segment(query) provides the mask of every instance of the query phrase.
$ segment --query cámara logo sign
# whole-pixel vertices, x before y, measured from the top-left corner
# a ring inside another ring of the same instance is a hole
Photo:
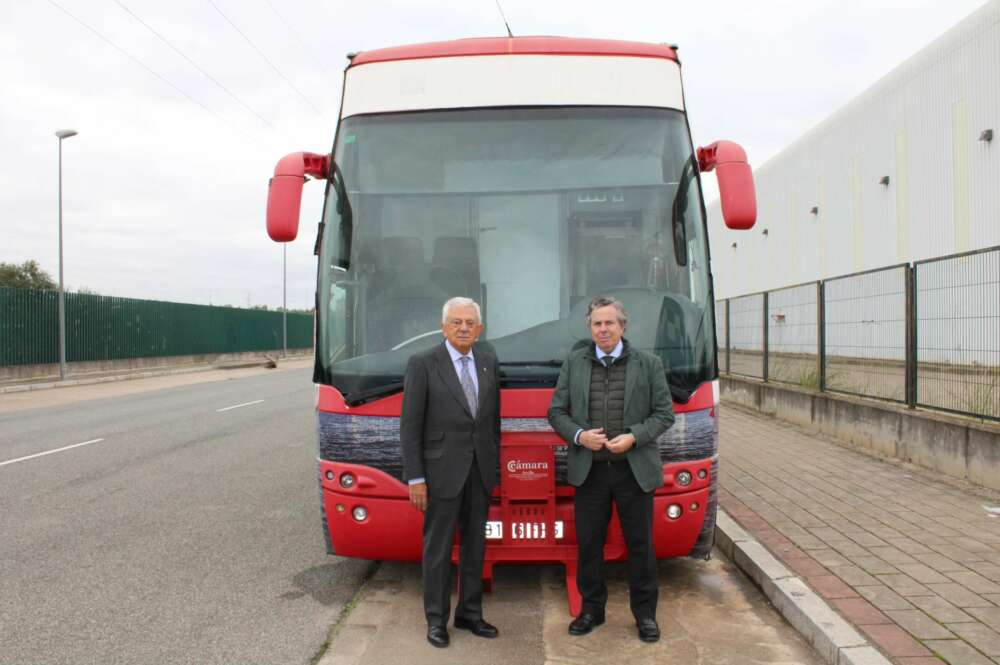
[[[543,471],[547,472],[549,467],[548,462],[543,461],[537,462],[527,462],[515,459],[509,461],[507,464],[507,470],[509,473],[513,473],[525,471]]]

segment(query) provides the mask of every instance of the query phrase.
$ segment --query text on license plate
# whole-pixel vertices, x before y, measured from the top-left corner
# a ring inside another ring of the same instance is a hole
[[[542,539],[547,538],[547,526],[545,522],[511,522],[509,526],[509,539],[516,540]],[[487,539],[502,539],[504,535],[504,525],[502,521],[487,521],[485,527]],[[563,537],[563,521],[554,521],[554,536],[557,540]]]

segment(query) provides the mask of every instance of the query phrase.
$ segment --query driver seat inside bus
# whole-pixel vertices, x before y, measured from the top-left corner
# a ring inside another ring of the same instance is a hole
[[[440,329],[440,308],[450,295],[431,280],[431,268],[424,260],[423,240],[415,236],[390,236],[379,240],[379,251],[373,256],[376,269],[370,280],[367,301],[367,323],[364,334],[367,353],[388,350],[419,335]]]
[[[440,288],[450,291],[452,296],[463,296],[472,298],[482,305],[480,267],[476,238],[457,236],[436,237],[434,244],[432,279]]]

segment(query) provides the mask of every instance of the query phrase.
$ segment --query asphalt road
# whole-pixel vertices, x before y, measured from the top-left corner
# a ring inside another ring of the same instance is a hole
[[[327,556],[323,547],[315,472],[314,395],[310,368],[232,373],[236,380],[216,380],[200,375],[188,385],[154,389],[121,389],[115,397],[77,401],[63,398],[87,387],[52,390],[35,401],[20,395],[16,408],[0,409],[0,665],[158,663],[307,664],[320,650],[345,604],[356,592],[369,564]]]
[[[614,578],[609,624],[592,640],[567,639],[565,593],[557,567],[503,567],[498,573],[498,589],[486,599],[490,618],[503,626],[505,639],[484,642],[456,630],[454,648],[444,653],[425,645],[417,565],[387,564],[378,571],[349,614],[342,611],[372,569],[369,563],[327,556],[323,547],[315,466],[315,440],[311,370],[301,361],[276,370],[236,370],[0,395],[0,665],[95,664],[300,665],[412,663],[600,663],[611,662],[818,663],[817,656],[740,573],[719,555],[711,562],[680,560],[661,562],[661,622],[666,637],[654,648],[637,641],[628,613],[623,573]],[[331,627],[344,617],[331,645],[324,651]]]

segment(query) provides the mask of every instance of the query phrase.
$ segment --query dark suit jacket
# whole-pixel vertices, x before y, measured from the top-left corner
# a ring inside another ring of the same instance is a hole
[[[490,493],[498,481],[498,464],[500,432],[500,398],[498,364],[494,355],[477,347],[473,348],[478,382],[478,414],[471,414],[455,368],[444,342],[437,346],[410,356],[405,375],[400,435],[403,454],[404,481],[422,477],[427,481],[429,497],[452,498],[458,495],[465,482],[475,457],[486,491]]]
[[[656,438],[669,428],[674,421],[671,396],[661,360],[656,356],[630,347],[625,379],[624,426],[636,439],[636,444],[625,454],[640,488],[647,492],[663,485],[662,463]],[[578,429],[591,430],[593,426],[589,421],[589,397],[592,367],[596,363],[595,344],[591,344],[571,352],[563,363],[548,413],[550,423],[555,431],[568,443],[567,462],[567,481],[577,487],[587,479],[593,459],[592,451],[573,442]]]

